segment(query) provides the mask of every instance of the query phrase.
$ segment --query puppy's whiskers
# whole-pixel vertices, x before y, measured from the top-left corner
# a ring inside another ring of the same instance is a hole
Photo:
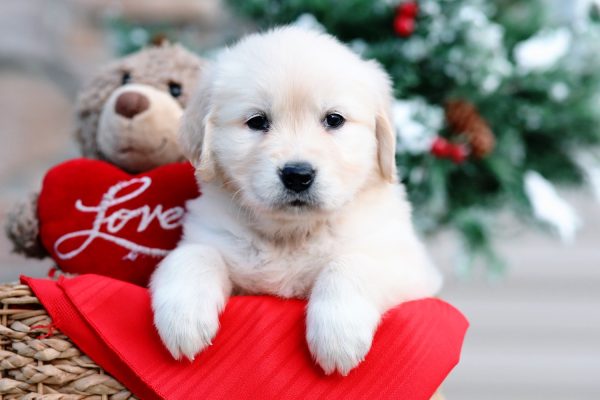
[[[239,196],[242,191],[240,187],[239,189],[234,192],[232,196],[232,200],[235,205],[237,209],[237,213],[236,218],[239,219],[243,216],[249,217],[252,216],[248,213],[251,211],[241,205],[237,200],[238,194]]]

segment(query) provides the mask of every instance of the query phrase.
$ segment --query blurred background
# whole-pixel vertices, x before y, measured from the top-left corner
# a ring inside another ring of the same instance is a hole
[[[411,1],[377,0],[321,1],[229,0],[111,1],[89,0],[3,0],[0,4],[0,216],[2,223],[12,203],[39,189],[44,172],[54,164],[80,154],[73,137],[74,104],[80,85],[107,61],[139,49],[159,35],[178,41],[206,58],[245,33],[284,22],[333,33],[365,57],[378,59],[393,77],[395,85],[394,117],[398,134],[398,166],[415,206],[415,219],[447,281],[442,296],[463,311],[471,322],[461,361],[443,387],[448,400],[503,399],[600,400],[600,113],[600,7],[593,0],[429,0]],[[11,253],[11,245],[3,234],[0,238],[0,280],[15,281],[20,274],[45,277],[52,260],[33,261]]]

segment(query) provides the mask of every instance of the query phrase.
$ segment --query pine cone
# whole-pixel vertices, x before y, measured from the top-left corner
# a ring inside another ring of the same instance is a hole
[[[464,100],[453,100],[446,103],[445,112],[446,119],[451,130],[456,134],[463,135],[467,140],[475,157],[482,158],[492,152],[495,145],[495,138],[488,124],[479,113],[475,106],[469,102]]]

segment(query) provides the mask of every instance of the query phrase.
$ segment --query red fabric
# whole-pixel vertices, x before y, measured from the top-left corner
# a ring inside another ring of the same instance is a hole
[[[130,175],[110,164],[98,160],[76,159],[60,164],[49,171],[44,179],[38,205],[41,238],[45,247],[62,270],[71,273],[94,273],[108,276],[145,286],[157,264],[167,251],[175,247],[181,236],[181,221],[186,201],[199,195],[192,165],[188,163],[169,164],[138,175]]]
[[[266,296],[232,297],[221,317],[221,328],[212,346],[199,355],[193,363],[173,360],[162,344],[153,326],[149,295],[146,289],[128,283],[93,275],[84,275],[71,279],[62,279],[58,282],[40,279],[22,278],[38,296],[60,330],[64,332],[88,355],[142,399],[387,399],[428,400],[458,361],[463,339],[468,323],[459,311],[441,300],[428,299],[404,303],[386,314],[375,336],[372,348],[364,362],[347,376],[325,376],[312,360],[305,341],[304,301],[284,300]]]

